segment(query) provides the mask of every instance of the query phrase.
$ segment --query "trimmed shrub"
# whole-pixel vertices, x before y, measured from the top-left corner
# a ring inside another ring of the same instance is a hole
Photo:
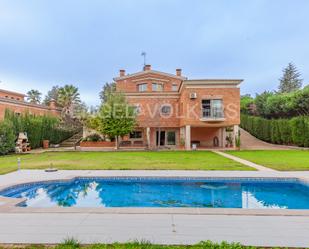
[[[60,121],[58,118],[51,116],[40,116],[32,115],[27,113],[23,115],[15,115],[12,111],[6,110],[5,116],[5,120],[9,121],[12,125],[12,130],[14,135],[18,136],[19,132],[27,132],[28,139],[31,147],[33,148],[37,148],[42,146],[42,140],[49,140],[51,144],[57,144],[70,137],[74,135],[78,130],[74,128],[61,127]]]
[[[16,135],[14,134],[12,122],[5,120],[1,122],[0,123],[0,155],[4,155],[14,150],[15,146]]]
[[[301,116],[290,119],[266,119],[259,117],[241,114],[241,127],[246,130],[254,136],[264,141],[269,142],[276,144],[292,145],[296,145],[302,147],[309,147],[309,116]]]
[[[84,141],[88,141],[95,142],[102,141],[102,139],[100,135],[96,133],[92,134],[91,134],[87,136],[87,137],[82,140]]]

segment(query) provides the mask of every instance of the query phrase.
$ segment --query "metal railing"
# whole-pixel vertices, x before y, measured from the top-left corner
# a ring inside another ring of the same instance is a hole
[[[213,119],[219,119],[224,118],[224,112],[223,108],[219,108],[211,107],[213,108],[208,108],[202,109],[202,118]]]

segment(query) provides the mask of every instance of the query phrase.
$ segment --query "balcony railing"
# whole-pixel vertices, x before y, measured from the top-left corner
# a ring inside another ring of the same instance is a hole
[[[213,108],[210,108],[202,109],[202,113],[201,118],[203,120],[224,120],[224,112],[223,108],[211,107]]]

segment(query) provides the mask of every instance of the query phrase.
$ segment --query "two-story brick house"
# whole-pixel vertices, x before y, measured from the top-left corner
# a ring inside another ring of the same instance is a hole
[[[239,86],[242,80],[222,79],[206,79],[190,80],[183,76],[180,69],[176,69],[176,75],[152,70],[150,65],[146,65],[143,71],[131,74],[126,74],[124,70],[120,70],[119,77],[114,78],[117,91],[124,93],[129,103],[136,107],[138,124],[135,130],[127,139],[132,145],[137,144],[150,148],[166,147],[177,148],[184,146],[187,150],[191,149],[193,144],[200,148],[207,147],[225,147],[227,143],[225,138],[229,137],[231,141],[234,141],[240,122],[240,91]]]
[[[61,114],[61,108],[57,108],[55,101],[51,101],[49,105],[49,106],[27,102],[25,100],[26,95],[24,94],[6,90],[2,89],[0,89],[0,120],[4,119],[6,109],[13,111],[16,115],[19,115],[24,113],[28,113],[38,115],[47,115],[60,116]]]

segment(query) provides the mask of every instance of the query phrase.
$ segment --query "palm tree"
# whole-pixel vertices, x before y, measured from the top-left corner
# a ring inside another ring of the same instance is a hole
[[[80,95],[78,92],[78,88],[72,85],[66,85],[63,87],[59,88],[58,95],[58,103],[62,106],[63,110],[63,114],[73,116],[73,112],[74,106],[75,105],[80,103]]]
[[[37,90],[31,89],[33,90],[28,91],[27,94],[27,100],[32,103],[37,104],[39,104],[41,101],[41,97],[42,93],[41,93]]]

